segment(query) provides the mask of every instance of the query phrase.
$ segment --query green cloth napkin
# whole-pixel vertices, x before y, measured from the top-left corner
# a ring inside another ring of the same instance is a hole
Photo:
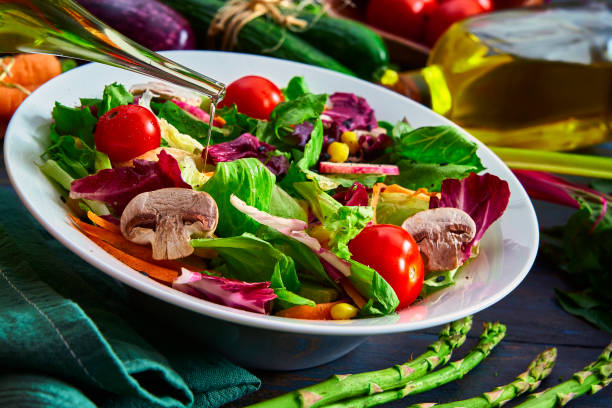
[[[253,375],[200,345],[194,340],[178,336],[162,321],[147,321],[143,313],[137,314],[126,301],[129,290],[103,273],[90,266],[61,245],[32,218],[9,188],[0,188],[0,407],[7,407],[218,407],[257,389],[261,382]]]

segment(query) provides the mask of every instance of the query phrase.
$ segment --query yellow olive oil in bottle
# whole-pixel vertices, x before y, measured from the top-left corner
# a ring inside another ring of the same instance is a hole
[[[435,111],[447,117],[487,144],[495,146],[506,146],[553,150],[568,150],[599,143],[612,139],[612,2],[605,1],[509,10],[482,15],[453,25],[440,39],[432,50],[426,67],[420,71],[401,74],[393,87],[398,91],[432,106]]]

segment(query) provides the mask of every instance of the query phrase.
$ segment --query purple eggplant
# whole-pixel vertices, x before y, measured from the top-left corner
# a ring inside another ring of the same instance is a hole
[[[195,49],[196,41],[192,29],[187,20],[171,8],[155,0],[77,0],[79,4],[108,25],[131,39],[152,50],[172,50]]]

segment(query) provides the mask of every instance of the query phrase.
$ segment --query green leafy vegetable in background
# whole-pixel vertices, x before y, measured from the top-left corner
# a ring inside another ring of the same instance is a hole
[[[305,209],[299,204],[297,200],[290,195],[279,186],[276,183],[273,188],[269,212],[273,215],[285,218],[292,218],[307,222],[308,215]]]
[[[477,173],[485,168],[476,153],[477,149],[476,143],[470,141],[458,130],[450,126],[424,127],[413,130],[405,123],[401,122],[393,129],[392,138],[396,140],[389,155],[390,162],[396,164],[400,170],[400,175],[386,178],[388,183],[395,183],[414,190],[424,187],[432,191],[439,191],[443,180],[449,178],[461,179],[473,172]]]
[[[610,202],[597,202],[578,197],[580,209],[570,217],[565,227],[557,227],[544,231],[544,250],[550,257],[570,278],[576,287],[582,290],[572,293],[556,290],[557,298],[562,307],[568,312],[582,317],[612,334],[612,294],[609,289],[612,285],[612,213],[606,209]]]
[[[237,210],[229,201],[231,195],[234,194],[248,204],[264,211],[269,211],[272,193],[276,178],[257,158],[246,158],[230,162],[221,162],[217,164],[215,174],[203,187],[203,191],[209,193],[216,201],[219,211],[219,219],[217,232],[220,236],[227,237],[238,235],[247,232],[254,233],[260,225],[248,216]]]
[[[299,169],[304,170],[308,169],[315,165],[319,160],[321,153],[323,141],[323,126],[322,122],[320,118],[318,118],[315,123],[311,135],[309,142],[305,146],[303,155],[301,159],[297,161],[296,165]]]
[[[227,135],[227,140],[232,140],[245,133],[255,134],[259,121],[244,114],[238,112],[235,104],[230,107],[225,107],[216,112],[216,116],[223,118],[226,122],[223,129],[229,132]]]
[[[114,108],[122,105],[126,105],[134,102],[134,96],[126,90],[124,86],[117,83],[113,83],[113,84],[105,86],[98,116],[101,116],[110,110]]]

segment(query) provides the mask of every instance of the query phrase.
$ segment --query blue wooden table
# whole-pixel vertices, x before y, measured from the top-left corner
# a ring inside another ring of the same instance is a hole
[[[569,285],[560,276],[554,267],[539,257],[531,271],[521,285],[503,300],[476,315],[474,327],[465,345],[454,354],[454,358],[461,358],[477,341],[481,323],[487,321],[499,321],[507,325],[507,336],[485,361],[462,379],[425,393],[382,406],[390,408],[397,408],[420,402],[446,402],[468,398],[512,381],[516,375],[524,371],[528,364],[540,352],[554,345],[558,350],[557,363],[552,373],[542,384],[540,390],[557,384],[562,379],[566,379],[597,357],[602,349],[612,340],[612,336],[563,311],[555,301],[553,288],[569,289]],[[259,391],[227,407],[240,407],[267,399],[283,393],[321,381],[336,373],[351,373],[381,369],[408,360],[411,354],[417,355],[424,351],[427,345],[436,340],[438,327],[422,331],[402,334],[371,337],[363,344],[345,356],[335,361],[319,367],[293,372],[274,372],[254,371],[262,379],[262,386]],[[612,408],[612,385],[592,396],[585,396],[571,402],[567,406],[578,408]],[[536,208],[541,226],[549,226],[564,223],[570,212],[556,206],[536,202]]]

